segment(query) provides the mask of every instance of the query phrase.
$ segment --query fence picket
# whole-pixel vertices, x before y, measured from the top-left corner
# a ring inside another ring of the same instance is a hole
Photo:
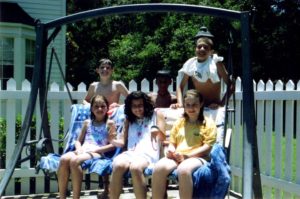
[[[266,111],[265,118],[265,130],[264,135],[265,133],[265,139],[263,144],[265,147],[265,149],[263,157],[265,157],[264,159],[266,162],[266,174],[267,176],[271,176],[272,174],[272,164],[269,163],[272,163],[272,151],[273,147],[272,143],[273,133],[273,100],[266,100],[265,103],[265,113]],[[264,92],[272,92],[273,90],[273,83],[270,81],[268,81],[266,87],[266,91]],[[265,190],[266,198],[271,198],[272,190],[270,187],[266,187]]]
[[[283,122],[282,124],[283,116],[283,100],[279,100],[275,101],[275,122],[276,120],[275,127],[275,135],[276,133],[275,140],[275,147],[276,145],[275,154],[275,177],[277,178],[281,178],[282,172],[282,145],[281,141],[283,136],[282,137],[283,129]],[[279,92],[283,90],[283,83],[280,81],[278,81],[275,86],[275,91]],[[278,189],[276,189],[275,196],[275,198],[280,198],[281,196],[280,190]]]
[[[285,148],[286,146],[285,153],[285,158],[286,156],[285,165],[285,179],[288,181],[292,181],[292,170],[293,150],[292,139],[293,139],[294,119],[294,100],[288,100],[286,101],[285,123],[285,135],[286,141]],[[294,89],[294,83],[291,81],[289,81],[286,85],[286,90],[289,91],[293,91]],[[286,198],[290,198],[292,197],[290,193],[286,192],[284,192],[284,197]]]
[[[296,158],[296,168],[300,168],[300,154],[299,156],[300,148],[300,102],[299,98],[296,102],[297,107],[296,108],[296,126]],[[296,183],[299,184],[300,184],[300,169],[296,169]],[[297,91],[300,92],[300,81],[298,81],[297,86]]]
[[[10,159],[12,158],[13,153],[15,146],[16,136],[14,132],[17,130],[15,130],[16,118],[16,100],[12,99],[11,100],[7,100],[6,107],[6,111],[7,115],[6,117],[7,125],[6,144],[6,169],[9,165],[8,164]],[[7,187],[9,188],[6,191],[7,194],[11,194],[15,192],[15,179],[11,179]],[[7,83],[7,90],[10,91],[16,91],[16,81],[12,79],[9,79]]]
[[[235,117],[233,134],[231,144],[232,142],[232,148],[234,148],[230,151],[234,151],[237,153],[235,154],[230,154],[232,166],[234,166],[232,169],[233,171],[232,188],[238,192],[240,193],[242,192],[241,175],[241,169],[237,169],[235,172],[235,168],[241,168],[243,155],[242,157],[242,150],[241,150],[243,145],[242,140],[243,140],[242,135],[243,137],[242,130],[242,118],[241,114],[242,110],[242,100],[241,102],[242,96],[241,94],[242,90],[242,82],[240,78],[237,78],[236,82],[236,86],[235,90],[236,94],[235,101],[236,99],[235,105],[236,103],[235,112]]]
[[[78,91],[84,91],[85,93],[86,89],[87,91],[86,84],[84,84],[83,82],[79,84],[77,88]]]
[[[259,155],[259,159],[262,160],[260,163],[261,172],[265,173],[266,172],[265,163],[265,159],[262,159],[263,156],[264,158],[264,154],[266,145],[263,144],[265,136],[264,135],[264,121],[265,116],[264,105],[264,100],[257,100],[256,105],[256,120],[262,122],[257,123],[257,136]],[[257,85],[257,92],[264,92],[265,90],[265,85],[263,81],[261,79]]]
[[[21,194],[29,194],[30,188],[30,178],[28,177],[26,178],[25,178],[20,181],[21,185]],[[26,106],[28,103],[28,98],[26,98],[21,100],[21,104],[22,112],[21,110],[22,120],[22,124],[25,117],[26,111]],[[24,80],[22,83],[22,91],[30,91],[30,83],[28,80]],[[21,164],[21,169],[30,168],[30,161],[26,161]],[[25,150],[23,150],[22,153],[21,157],[24,158],[28,155],[27,154]],[[26,140],[26,141],[30,140],[31,132],[29,129],[28,135],[29,135]]]
[[[132,79],[129,83],[129,89],[130,91],[134,91],[137,90],[137,83],[133,80]]]
[[[148,80],[144,78],[141,82],[141,90],[147,93],[149,93],[150,89],[150,85]]]
[[[292,141],[293,137],[294,121],[294,100],[290,100],[286,101],[286,114],[285,118],[286,118],[285,124],[286,144],[286,162],[287,168],[285,169],[286,173],[285,175],[287,180],[291,181],[292,179],[292,167],[293,153],[293,148]],[[294,83],[290,81],[289,81],[286,86],[286,90],[289,91],[293,91],[295,87]]]

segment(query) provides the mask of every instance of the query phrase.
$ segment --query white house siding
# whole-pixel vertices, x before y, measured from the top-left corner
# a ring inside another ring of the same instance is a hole
[[[66,15],[66,0],[49,0],[51,1],[45,0],[4,0],[6,2],[13,2],[18,3],[20,7],[26,11],[31,17],[35,19],[39,19],[43,23],[45,23],[56,19],[62,17]],[[48,69],[51,49],[52,45],[56,51],[59,58],[60,64],[65,72],[66,52],[66,37],[65,39],[66,28],[63,26],[60,32],[55,39],[55,41],[49,45],[48,49],[47,62],[47,67]],[[51,82],[56,82],[62,85],[63,83],[56,61],[53,61],[51,76]],[[50,35],[51,31],[47,34]],[[5,2],[2,0],[1,1]]]

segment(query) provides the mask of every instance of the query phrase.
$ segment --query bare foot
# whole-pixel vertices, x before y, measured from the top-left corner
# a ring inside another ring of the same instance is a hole
[[[103,191],[105,192],[99,193],[97,195],[97,199],[109,199],[109,193],[107,191]]]

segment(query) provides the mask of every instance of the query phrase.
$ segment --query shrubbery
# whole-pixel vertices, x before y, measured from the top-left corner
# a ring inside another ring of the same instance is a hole
[[[0,117],[0,164],[0,168],[5,168],[6,152],[6,135],[7,129],[6,127],[7,123],[5,119]],[[33,117],[32,122],[30,128],[30,134],[28,135],[30,140],[39,139],[37,138],[39,133],[40,132],[36,132],[36,119],[37,118]],[[16,128],[16,140],[18,139],[21,132],[22,124],[22,119],[21,115],[18,115],[16,119],[15,130]],[[64,135],[64,129],[63,131],[64,125],[64,119],[62,118],[60,119],[59,128],[59,139],[63,139]],[[59,142],[61,143],[59,144],[60,150],[58,151],[62,152],[63,150],[63,142]],[[30,152],[33,153],[35,152],[35,147],[34,145],[30,147]],[[35,160],[31,160],[31,165],[34,166],[35,162]]]
[[[0,149],[0,168],[3,168],[5,164],[4,163],[5,158],[6,154],[6,121],[2,118],[0,118],[0,144],[1,142]]]

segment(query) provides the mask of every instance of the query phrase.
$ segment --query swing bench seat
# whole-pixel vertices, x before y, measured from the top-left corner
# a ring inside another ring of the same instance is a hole
[[[220,143],[214,144],[210,154],[211,158],[211,161],[196,170],[193,174],[193,183],[194,189],[193,198],[225,198],[228,190],[231,179],[230,174],[230,167],[227,163],[226,156],[226,150]],[[80,131],[83,121],[88,118],[90,113],[89,106],[78,104],[74,104],[71,108],[70,134],[65,148],[64,153],[74,150],[74,144]],[[113,153],[107,154],[105,158],[88,160],[82,164],[82,168],[87,170],[87,173],[96,173],[101,176],[110,175],[112,171],[112,159],[122,151],[118,147]],[[60,154],[47,154],[49,155],[42,156],[38,165],[37,166],[37,170],[43,170],[44,173],[48,175],[52,173],[56,173],[59,165]],[[125,117],[124,114],[124,109],[122,106],[114,111],[111,117],[116,123],[118,133],[120,133],[122,129],[122,125]],[[147,177],[151,177],[153,172],[153,164],[144,170],[144,175]],[[177,172],[175,169],[169,176],[169,180],[177,181]],[[127,172],[124,177],[127,178],[131,178],[130,172]],[[175,119],[178,115],[179,111],[176,116],[174,113],[175,118],[169,125],[171,126]]]

